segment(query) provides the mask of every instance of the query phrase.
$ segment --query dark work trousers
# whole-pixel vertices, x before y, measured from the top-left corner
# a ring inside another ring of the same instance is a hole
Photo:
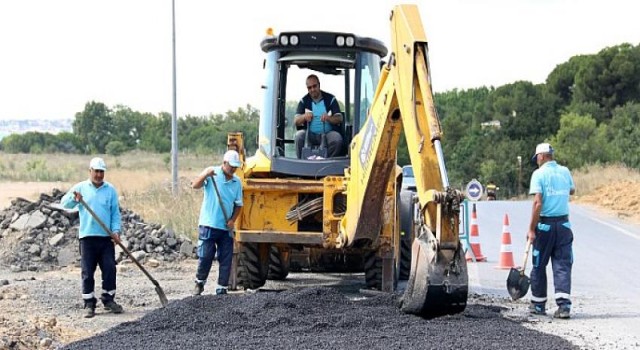
[[[329,158],[338,156],[342,149],[342,145],[343,139],[339,132],[335,131],[330,131],[325,134],[326,138],[327,155]],[[306,130],[298,130],[295,136],[296,154],[298,159],[302,158],[302,150],[304,146],[305,142]],[[312,146],[317,146],[321,145],[322,134],[316,134],[312,132],[309,132],[309,141]]]
[[[203,282],[207,280],[217,250],[217,255],[219,264],[218,285],[223,286],[228,286],[232,262],[234,242],[231,231],[217,229],[205,226],[199,226],[199,236],[197,252],[199,258],[196,276],[197,280]]]
[[[95,283],[94,276],[97,266],[99,266],[102,274],[102,288],[101,301],[105,303],[114,299],[116,288],[116,270],[115,251],[114,244],[110,237],[96,236],[88,236],[80,239],[81,266],[82,286],[83,299],[87,302],[95,304],[96,300],[94,294]]]
[[[547,297],[547,282],[546,267],[551,259],[552,265],[556,304],[559,306],[570,306],[571,278],[571,272],[573,261],[572,247],[573,235],[569,221],[567,216],[552,218],[545,218],[541,217],[536,229],[536,236],[533,242],[531,281],[531,286],[532,296],[531,301],[536,304],[545,304]]]

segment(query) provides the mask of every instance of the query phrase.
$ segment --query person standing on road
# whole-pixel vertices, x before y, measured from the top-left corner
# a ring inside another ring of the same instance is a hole
[[[530,185],[530,194],[534,195],[532,214],[528,232],[528,239],[532,241],[533,250],[532,255],[531,288],[532,295],[529,309],[532,314],[546,315],[547,285],[546,267],[551,259],[553,272],[555,292],[555,300],[558,307],[554,314],[555,318],[570,319],[571,302],[570,298],[571,286],[571,272],[573,261],[572,247],[573,235],[569,218],[569,197],[575,193],[575,185],[569,169],[556,163],[553,155],[554,151],[549,143],[542,143],[537,145],[532,161],[539,167],[532,174]]]
[[[124,308],[115,302],[116,284],[116,264],[114,244],[120,241],[121,218],[117,192],[113,185],[104,181],[106,165],[103,159],[95,157],[90,161],[89,170],[89,179],[74,185],[70,191],[65,194],[61,200],[61,204],[66,208],[78,207],[80,219],[79,237],[80,242],[82,288],[82,296],[86,310],[85,318],[94,317],[97,300],[94,293],[95,284],[94,275],[98,265],[102,274],[102,293],[100,298],[105,308],[113,313],[122,313]],[[100,225],[79,201],[83,199],[112,232],[112,237]]]
[[[486,187],[487,200],[496,200],[497,198],[497,190],[499,189],[495,183],[493,180],[489,181]]]
[[[240,179],[234,173],[241,164],[238,152],[230,150],[224,154],[222,166],[216,167],[206,167],[192,182],[192,188],[197,189],[203,188],[203,199],[199,218],[197,254],[199,258],[193,295],[202,295],[216,252],[219,263],[218,281],[215,290],[215,294],[226,294],[231,271],[234,243],[232,231],[243,204],[242,184]]]

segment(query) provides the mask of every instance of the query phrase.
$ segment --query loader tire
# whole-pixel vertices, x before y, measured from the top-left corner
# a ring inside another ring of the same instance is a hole
[[[246,289],[257,289],[263,286],[266,282],[269,270],[269,262],[270,244],[262,243],[240,243],[240,254],[238,264],[238,284],[243,286]]]
[[[408,280],[410,275],[411,267],[412,241],[402,239],[400,243],[401,243],[401,256],[399,276],[399,280]]]
[[[414,212],[415,204],[413,201],[414,192],[410,191],[402,191],[400,195],[399,212],[400,210],[400,227],[401,231],[400,246],[400,263],[399,280],[408,280],[409,278],[411,267],[411,258],[413,240],[415,236],[414,219]]]
[[[270,262],[268,275],[268,279],[273,280],[285,280],[289,273],[290,259],[290,251],[284,251],[280,248],[276,246],[271,246],[270,253]]]
[[[364,262],[365,278],[367,288],[372,289],[381,290],[382,282],[382,259],[376,256],[376,252],[372,251],[365,254],[365,264]]]
[[[382,258],[378,257],[376,251],[366,252],[364,258],[364,266],[365,278],[366,284],[368,289],[382,290],[383,264]],[[398,278],[398,266],[397,261],[394,265],[393,280],[393,289],[395,290],[397,286]]]

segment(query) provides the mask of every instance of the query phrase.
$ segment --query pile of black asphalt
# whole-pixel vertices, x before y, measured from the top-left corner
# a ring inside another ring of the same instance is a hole
[[[578,349],[562,338],[527,329],[520,324],[501,317],[501,307],[476,304],[469,304],[463,313],[430,319],[404,314],[399,308],[399,296],[390,294],[361,299],[349,298],[335,289],[320,287],[294,289],[285,291],[248,294],[206,295],[173,301],[165,308],[156,310],[135,321],[119,325],[99,335],[67,345],[65,349],[245,349],[490,349]]]

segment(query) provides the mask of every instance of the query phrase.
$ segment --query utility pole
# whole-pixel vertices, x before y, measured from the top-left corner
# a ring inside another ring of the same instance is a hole
[[[174,196],[177,196],[179,191],[178,182],[178,147],[177,124],[176,90],[176,46],[175,23],[175,0],[172,0],[172,45],[173,61],[172,65],[173,87],[173,102],[172,117],[171,148],[172,179],[172,192]]]
[[[518,166],[518,196],[520,196],[522,192],[521,190],[522,182],[522,158],[521,156],[517,156]]]

